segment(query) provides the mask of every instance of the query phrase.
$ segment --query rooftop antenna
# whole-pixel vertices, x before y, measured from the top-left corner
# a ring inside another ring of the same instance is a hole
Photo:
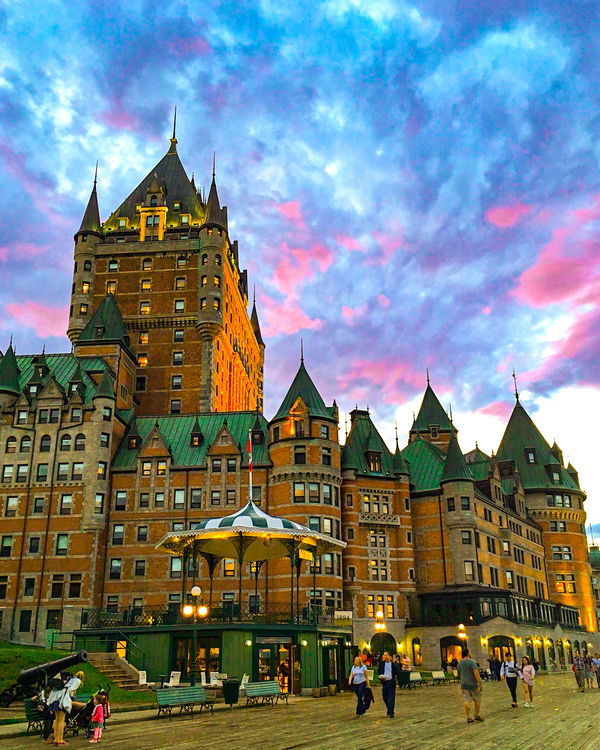
[[[430,383],[430,380],[429,371],[427,367],[426,369],[426,378],[427,384],[429,387]]]
[[[216,175],[216,152],[213,152],[213,163],[212,174],[213,180],[215,179]]]
[[[514,383],[514,393],[516,400],[517,403],[519,403],[519,395],[517,383],[517,378],[514,367],[513,368],[512,375]]]
[[[595,541],[593,531],[593,527],[591,523],[591,521],[589,525],[590,529],[590,533],[592,541],[592,544],[595,545]]]
[[[304,362],[304,355],[303,344],[303,340],[301,337],[301,364],[305,363]]]
[[[97,183],[98,169],[98,159],[96,162],[95,171],[94,182],[94,186],[95,188]]]

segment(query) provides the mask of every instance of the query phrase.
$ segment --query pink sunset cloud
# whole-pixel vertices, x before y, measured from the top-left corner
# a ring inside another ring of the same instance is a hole
[[[355,308],[351,308],[347,306],[342,306],[342,315],[345,321],[350,325],[354,325],[355,322],[366,314],[368,307],[366,303]]]
[[[10,303],[6,304],[4,309],[10,314],[16,323],[28,327],[33,328],[39,337],[58,336],[63,337],[67,329],[68,317],[68,306],[56,308],[40,304],[34,301],[26,301],[19,303]]]
[[[275,204],[275,208],[287,219],[295,223],[301,224],[305,225],[305,222],[302,214],[300,201],[291,201],[279,204]]]
[[[393,403],[402,402],[416,390],[422,389],[424,385],[424,372],[415,370],[411,362],[399,360],[395,357],[391,356],[386,358],[372,361],[363,359],[355,360],[351,363],[347,372],[337,377],[338,387],[344,391],[354,392],[358,388],[362,388],[365,382],[371,387],[376,386],[383,400],[387,403]]]
[[[509,228],[514,226],[522,220],[532,210],[530,206],[519,203],[514,204],[498,206],[488,209],[485,215],[486,220],[490,223],[501,228]]]
[[[377,295],[376,299],[380,306],[384,308],[388,308],[391,304],[391,302],[390,298],[383,294],[378,294],[380,295]]]
[[[122,101],[116,99],[112,101],[109,109],[98,116],[103,123],[112,128],[137,132],[141,129],[139,118],[125,108]]]
[[[379,252],[370,256],[365,265],[373,266],[386,265],[400,248],[404,246],[404,240],[398,229],[389,234],[374,232],[370,233],[379,246]]]
[[[17,242],[4,246],[0,246],[0,261],[6,260],[10,257],[14,261],[25,259],[30,259],[44,253],[47,248],[31,243]]]
[[[280,302],[267,295],[261,295],[260,299],[264,312],[266,324],[264,331],[265,336],[275,336],[281,334],[291,335],[305,329],[318,330],[323,326],[323,321],[319,319],[311,319],[300,306],[297,301],[288,298]]]
[[[318,242],[313,244],[306,248],[291,248],[284,241],[280,246],[279,260],[272,274],[272,284],[283,294],[294,299],[298,297],[301,290],[306,282],[311,280],[315,277],[317,270],[322,273],[326,272],[332,263],[334,258],[333,252]]]
[[[481,311],[482,314],[487,315],[491,314],[492,310],[491,305],[490,307],[489,305],[482,308]]]
[[[509,417],[512,411],[514,404],[504,401],[496,401],[478,409],[477,412],[483,414],[496,417],[505,420]]]
[[[366,249],[361,245],[355,237],[347,235],[339,234],[335,236],[335,240],[343,247],[347,250],[351,252],[365,252]]]

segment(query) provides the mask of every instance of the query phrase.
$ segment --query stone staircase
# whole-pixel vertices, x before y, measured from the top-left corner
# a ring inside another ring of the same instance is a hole
[[[114,683],[119,687],[126,690],[144,690],[149,689],[145,686],[140,686],[137,679],[135,670],[124,660],[113,653],[88,653],[88,661]]]

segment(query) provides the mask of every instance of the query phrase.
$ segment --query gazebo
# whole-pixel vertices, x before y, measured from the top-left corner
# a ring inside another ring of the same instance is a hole
[[[155,547],[182,558],[184,567],[190,558],[196,561],[200,556],[207,561],[210,583],[209,608],[212,604],[213,577],[216,566],[224,559],[235,559],[238,563],[238,602],[241,614],[242,592],[242,567],[244,562],[252,562],[258,565],[267,560],[286,558],[290,559],[290,618],[294,617],[294,597],[296,601],[296,617],[299,610],[299,596],[298,583],[301,560],[315,561],[324,553],[345,547],[346,543],[290,520],[270,515],[258,507],[251,500],[241,509],[225,517],[209,518],[197,523],[192,530],[166,533]],[[315,589],[315,568],[313,564],[313,592]],[[296,586],[293,578],[296,572]]]

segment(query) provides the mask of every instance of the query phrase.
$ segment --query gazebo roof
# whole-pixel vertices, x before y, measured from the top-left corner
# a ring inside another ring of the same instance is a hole
[[[265,512],[250,501],[243,508],[228,516],[205,519],[196,524],[196,528],[187,531],[166,533],[157,544],[156,548],[180,556],[187,551],[198,554],[208,554],[224,558],[238,558],[242,556],[243,561],[256,561],[286,557],[296,553],[308,559],[322,554],[336,548],[345,548],[345,543],[290,520],[270,515]]]

